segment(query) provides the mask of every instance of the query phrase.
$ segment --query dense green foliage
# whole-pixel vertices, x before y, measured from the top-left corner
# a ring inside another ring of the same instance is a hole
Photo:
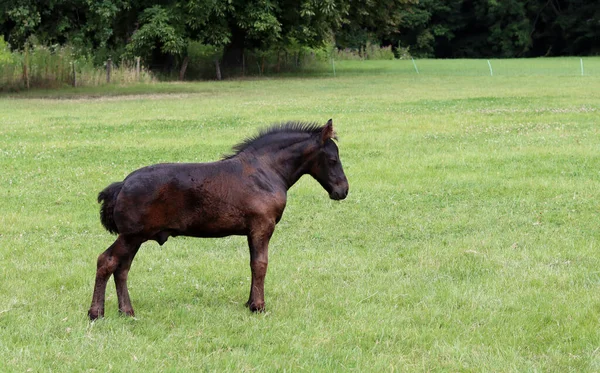
[[[561,55],[588,55],[599,53],[597,41],[600,37],[600,9],[595,2],[580,0],[508,0],[386,0],[359,2],[351,0],[303,1],[280,0],[224,1],[200,0],[106,0],[102,1],[78,0],[51,0],[43,2],[25,0],[0,2],[0,32],[13,48],[22,49],[29,40],[47,45],[70,43],[78,54],[92,55],[99,66],[110,55],[115,59],[142,56],[147,65],[172,71],[186,65],[190,43],[199,43],[221,52],[214,58],[225,66],[238,68],[244,64],[247,52],[260,63],[265,53],[297,53],[298,46],[315,48],[334,42],[338,48],[359,50],[369,43],[410,49],[415,56],[456,57],[499,57]]]
[[[411,6],[405,17],[394,41],[410,47],[416,54],[439,57],[511,57],[557,55],[586,55],[599,53],[600,23],[600,7],[596,1],[576,0],[537,0],[533,1],[511,0],[504,1],[490,0],[421,0],[416,4]]]
[[[223,58],[226,64],[239,65],[245,49],[263,51],[296,45],[319,46],[331,37],[332,31],[351,21],[350,13],[364,18],[364,13],[357,12],[351,1],[327,1],[323,2],[282,0],[276,1],[260,0],[250,1],[160,0],[148,1],[124,0],[108,0],[101,2],[82,0],[53,0],[49,2],[34,2],[27,0],[17,0],[13,2],[3,2],[0,6],[0,31],[14,47],[21,48],[32,34],[43,44],[70,43],[83,50],[93,50],[101,61],[105,59],[108,51],[118,58],[122,53],[144,57],[149,64],[173,65],[185,58],[189,41],[195,41],[216,47],[224,47]],[[389,5],[397,8],[407,0],[389,0]]]
[[[340,61],[338,78],[251,79],[216,82],[142,85],[27,92],[0,100],[0,372],[284,372],[600,372],[600,233],[598,221],[600,195],[599,148],[600,74],[585,76],[553,74],[579,61],[570,57],[501,61],[516,67],[528,65],[543,75],[487,76],[485,60],[423,61],[417,76],[410,61]],[[237,142],[271,123],[288,120],[325,121],[332,117],[339,136],[340,155],[351,186],[347,200],[332,202],[317,181],[305,176],[289,191],[286,211],[271,241],[266,290],[267,312],[253,315],[242,305],[248,296],[250,270],[247,243],[243,236],[218,239],[172,238],[162,247],[152,241],[142,246],[132,266],[128,281],[137,318],[119,317],[113,281],[108,284],[106,318],[92,323],[87,319],[98,255],[115,239],[100,226],[96,196],[101,189],[139,167],[158,162],[200,162],[216,160]],[[600,58],[589,58],[589,68],[600,71]],[[466,70],[483,74],[457,76]]]

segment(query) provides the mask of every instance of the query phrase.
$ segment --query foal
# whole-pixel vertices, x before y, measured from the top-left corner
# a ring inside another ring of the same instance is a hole
[[[264,283],[268,262],[268,243],[286,205],[287,191],[304,173],[314,177],[335,201],[347,197],[349,186],[340,160],[331,119],[326,125],[292,122],[274,126],[235,146],[233,154],[219,161],[210,163],[158,164],[138,169],[126,177],[124,181],[112,184],[98,194],[101,222],[109,232],[118,234],[116,241],[98,257],[94,292],[88,315],[93,320],[104,315],[105,292],[108,279],[114,274],[119,311],[127,315],[134,315],[127,287],[127,277],[132,262],[141,244],[152,239],[163,245],[169,236],[218,237],[233,235],[246,235],[250,251],[250,265],[252,276],[249,298],[246,305],[252,311],[264,311]]]

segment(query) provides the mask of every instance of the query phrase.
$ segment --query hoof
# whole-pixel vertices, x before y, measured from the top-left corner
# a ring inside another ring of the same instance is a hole
[[[263,302],[250,302],[250,301],[246,303],[246,306],[253,312],[264,312],[265,307],[265,303]]]
[[[134,311],[132,308],[127,308],[123,309],[119,309],[119,313],[124,316],[134,317],[135,316]]]
[[[93,321],[104,316],[104,310],[102,309],[90,308],[88,312],[89,319]]]

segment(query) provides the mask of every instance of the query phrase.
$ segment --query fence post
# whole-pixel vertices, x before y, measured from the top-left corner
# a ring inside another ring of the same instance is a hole
[[[136,80],[139,81],[140,79],[140,57],[136,57]]]
[[[488,61],[487,59],[488,67],[489,65],[490,75],[493,76],[493,72],[492,67],[489,59]]]
[[[584,69],[583,60],[584,59],[580,58],[581,74],[581,76],[584,76]]]
[[[25,46],[25,54],[23,68],[23,78],[25,82],[27,89],[31,88],[30,87],[30,82],[28,69],[29,59],[29,48],[27,44]]]
[[[419,74],[419,70],[418,70],[417,66],[413,57],[411,57],[413,65],[415,69],[417,74]]]
[[[73,77],[72,83],[73,87],[76,87],[77,85],[76,68],[76,64],[74,60],[72,63],[72,79]]]
[[[110,83],[111,78],[112,62],[111,58],[109,57],[106,63],[106,82],[109,83]]]
[[[332,61],[333,73],[334,77],[336,77],[336,73],[335,66],[334,58],[332,56]]]

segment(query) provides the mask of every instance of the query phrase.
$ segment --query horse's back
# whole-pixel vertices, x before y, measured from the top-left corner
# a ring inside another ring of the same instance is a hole
[[[125,179],[115,207],[115,220],[120,232],[153,236],[157,234],[164,236],[164,231],[170,235],[185,235],[205,237],[217,237],[235,234],[245,234],[247,230],[245,205],[248,198],[241,167],[233,161],[221,161],[210,163],[159,164],[142,168],[133,172]]]

